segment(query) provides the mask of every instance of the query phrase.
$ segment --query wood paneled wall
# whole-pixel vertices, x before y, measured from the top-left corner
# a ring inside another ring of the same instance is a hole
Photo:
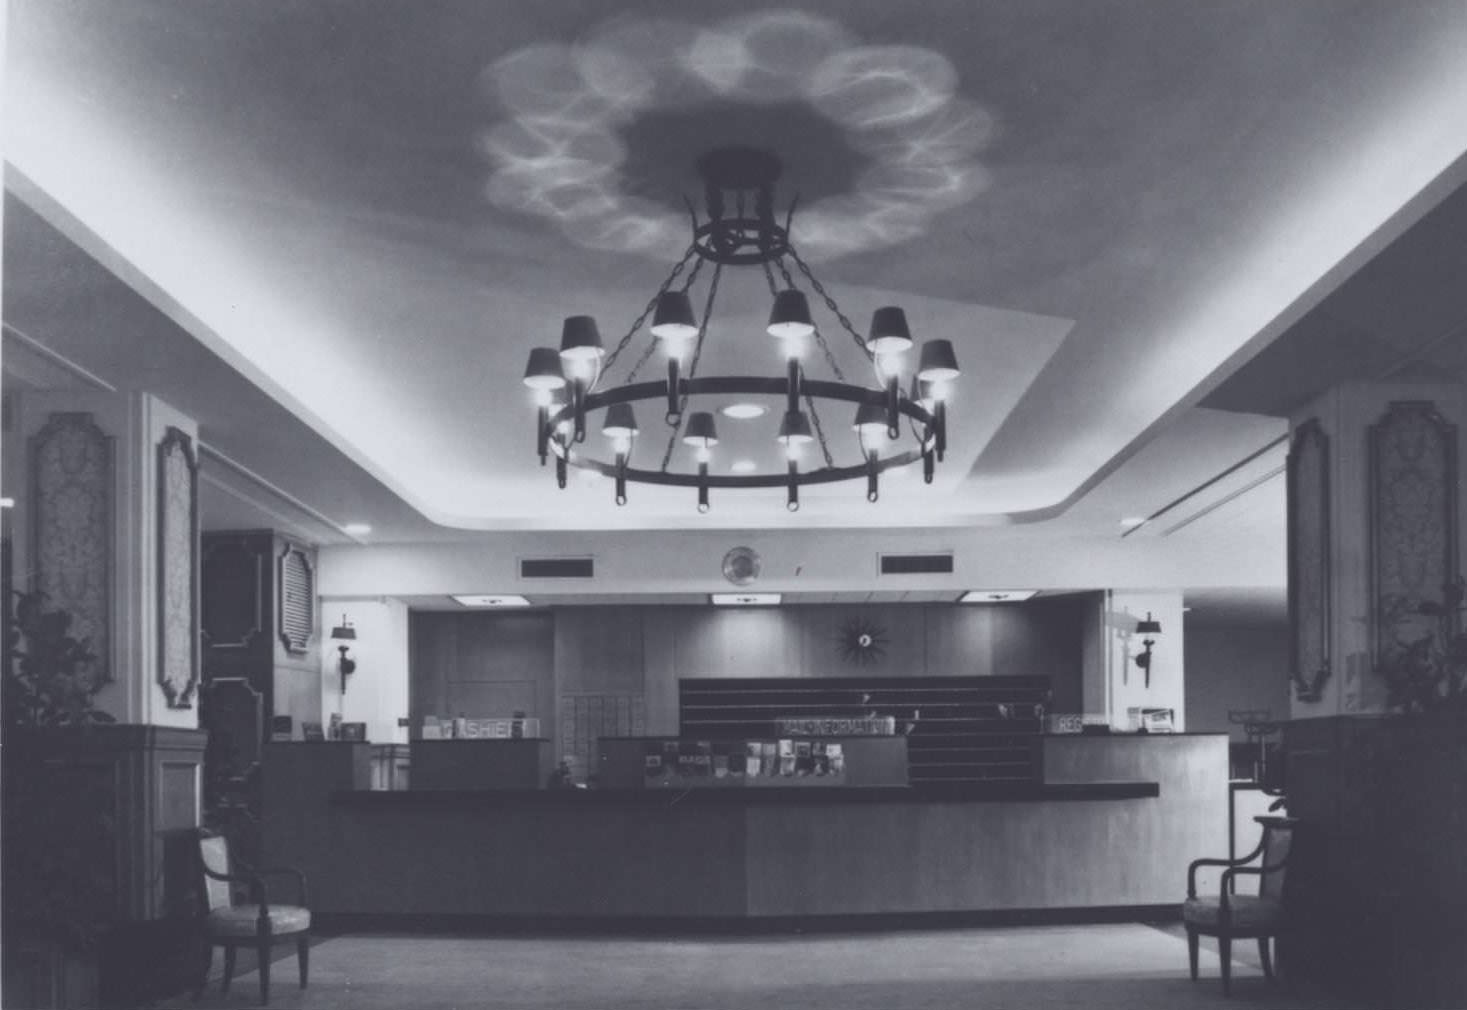
[[[586,708],[643,713],[641,731],[653,736],[678,734],[678,679],[696,677],[982,676],[1000,674],[1026,674],[1050,677],[1057,711],[1079,711],[1083,596],[1077,595],[995,606],[960,606],[948,604],[832,605],[726,610],[704,607],[631,606],[579,607],[516,613],[413,613],[411,619],[411,714],[415,736],[425,715],[506,716],[517,707],[542,720],[542,732],[555,737],[558,754],[579,753],[564,716]],[[844,623],[858,617],[880,626],[886,636],[885,655],[867,666],[843,659],[837,638]]]

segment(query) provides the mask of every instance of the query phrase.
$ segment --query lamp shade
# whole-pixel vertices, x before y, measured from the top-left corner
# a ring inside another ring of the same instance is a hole
[[[923,342],[917,375],[919,379],[931,382],[951,381],[960,375],[951,341],[944,339],[936,339]]]
[[[594,317],[584,315],[567,317],[564,321],[559,355],[566,360],[589,360],[599,357],[603,352],[603,346]]]
[[[1136,633],[1141,634],[1160,634],[1162,630],[1160,622],[1154,619],[1150,611],[1145,619],[1137,622]]]
[[[868,349],[877,354],[890,354],[902,352],[910,348],[913,344],[903,308],[894,306],[877,308],[873,315],[867,342]]]
[[[355,640],[357,636],[355,628],[347,621],[346,615],[343,615],[341,624],[332,628],[330,635],[331,640]]]
[[[718,438],[714,416],[709,412],[695,412],[689,418],[682,439],[685,444],[697,447],[710,447],[717,444]]]
[[[524,384],[532,389],[554,390],[564,387],[566,383],[557,350],[549,347],[536,347],[531,350],[523,380]]]
[[[790,288],[776,293],[767,328],[767,332],[772,336],[783,339],[806,337],[815,331],[806,296],[801,292]]]
[[[875,438],[886,434],[888,426],[888,416],[886,408],[880,404],[867,402],[859,405],[852,427],[864,438]]]
[[[807,415],[802,411],[788,411],[784,414],[777,437],[778,441],[786,446],[807,443],[813,440],[812,429]]]
[[[627,403],[615,403],[608,407],[603,422],[601,430],[603,435],[615,439],[631,439],[637,434],[638,428],[631,405]]]
[[[676,343],[689,340],[697,336],[698,330],[690,299],[686,292],[678,291],[666,291],[659,296],[650,330],[657,338]]]

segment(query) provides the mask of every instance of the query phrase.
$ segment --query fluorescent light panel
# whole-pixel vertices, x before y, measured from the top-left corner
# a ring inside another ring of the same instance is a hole
[[[720,606],[754,606],[777,605],[782,601],[782,593],[715,593],[710,595],[710,600],[712,604]]]
[[[519,595],[455,595],[451,597],[456,602],[467,607],[525,607],[531,605],[526,597]]]
[[[1037,590],[970,590],[959,596],[957,603],[985,603],[1018,602],[1030,599],[1037,594]]]

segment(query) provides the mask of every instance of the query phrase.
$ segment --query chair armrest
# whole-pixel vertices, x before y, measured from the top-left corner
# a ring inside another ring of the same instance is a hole
[[[1192,861],[1188,868],[1187,894],[1188,898],[1196,898],[1196,873],[1199,868],[1205,866],[1236,867],[1250,862],[1261,854],[1265,848],[1261,840],[1257,847],[1247,855],[1236,859],[1212,858],[1202,858]]]
[[[1222,882],[1222,907],[1226,908],[1228,895],[1230,891],[1230,884],[1237,875],[1250,875],[1262,877],[1266,873],[1270,873],[1285,868],[1288,862],[1287,857],[1278,863],[1256,866],[1239,866],[1230,868],[1224,871]]]
[[[206,877],[235,884],[240,884],[248,886],[252,898],[263,908],[267,902],[265,886],[263,881],[258,874],[247,871],[227,874],[218,873],[205,865],[201,867]]]
[[[308,906],[308,894],[305,874],[297,868],[285,866],[261,868],[255,871],[259,877],[274,876],[289,876],[294,877],[297,883],[299,898],[298,904],[303,907]]]

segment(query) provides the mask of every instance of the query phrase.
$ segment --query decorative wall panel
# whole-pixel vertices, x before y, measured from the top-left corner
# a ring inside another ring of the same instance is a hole
[[[1440,600],[1444,585],[1456,577],[1456,429],[1427,401],[1393,401],[1379,422],[1370,429],[1371,634],[1372,655],[1377,663],[1395,644],[1398,636],[1412,624],[1417,605],[1424,600]]]
[[[170,708],[191,708],[193,695],[199,680],[198,587],[197,573],[198,543],[197,463],[191,438],[179,429],[170,426],[158,446],[158,566],[159,662],[158,678]]]
[[[1317,419],[1309,419],[1296,430],[1288,460],[1288,583],[1291,637],[1291,678],[1298,701],[1318,702],[1330,673],[1330,517],[1329,440]]]
[[[111,680],[111,586],[114,513],[113,492],[113,441],[96,423],[90,413],[57,413],[30,439],[34,587],[47,595],[47,606],[68,612],[72,617],[70,633],[87,641],[96,657],[94,670],[102,679]]]
[[[279,600],[279,634],[285,649],[292,654],[305,652],[314,634],[315,624],[315,605],[314,572],[309,555],[298,546],[287,544],[280,555]]]

